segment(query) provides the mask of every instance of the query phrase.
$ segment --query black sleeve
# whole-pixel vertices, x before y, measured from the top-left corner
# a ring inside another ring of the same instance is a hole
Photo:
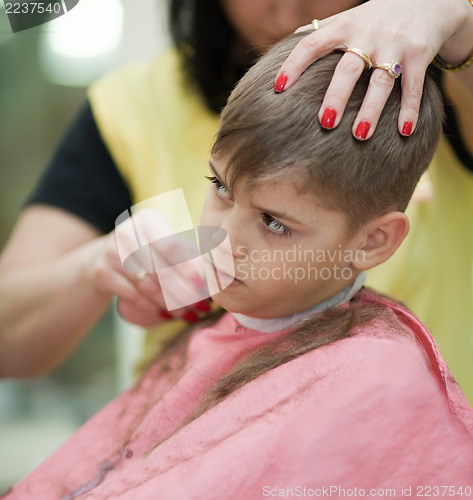
[[[443,90],[442,82],[443,78],[443,72],[431,64],[429,68],[442,93],[444,102],[445,118],[443,132],[453,149],[457,157],[467,170],[473,173],[473,158],[466,148],[461,136],[454,108],[448,99]]]
[[[106,234],[114,229],[116,217],[131,206],[130,192],[102,140],[93,116],[91,108],[88,101],[65,136],[46,171],[35,189],[26,202],[27,205],[38,204],[44,204],[56,206],[72,213],[87,221]]]
[[[469,171],[473,173],[473,159],[472,157],[466,148],[462,139],[460,130],[459,130],[455,113],[453,106],[448,103],[445,107],[446,119],[443,132],[450,143],[457,156],[460,161]]]

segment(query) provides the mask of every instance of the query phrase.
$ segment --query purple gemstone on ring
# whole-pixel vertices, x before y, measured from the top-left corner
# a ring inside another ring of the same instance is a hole
[[[393,71],[394,74],[399,75],[401,71],[401,67],[400,64],[396,63],[393,67],[392,71]]]

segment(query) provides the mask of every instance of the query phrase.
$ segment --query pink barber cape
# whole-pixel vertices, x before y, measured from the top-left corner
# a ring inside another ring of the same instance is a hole
[[[399,306],[388,303],[407,335],[393,333],[385,323],[378,320],[354,336],[313,351],[275,369],[244,386],[159,445],[196,406],[204,391],[248,350],[273,339],[282,332],[262,333],[240,326],[230,313],[226,313],[216,324],[193,333],[188,348],[188,356],[184,371],[177,377],[171,373],[159,375],[158,366],[153,367],[142,380],[102,409],[53,455],[9,491],[6,500],[52,500],[80,498],[90,499],[169,500],[255,499],[279,496],[388,496],[392,497],[439,496],[473,496],[473,411],[451,376],[428,331],[412,314]],[[363,294],[363,300],[383,300],[374,295]]]

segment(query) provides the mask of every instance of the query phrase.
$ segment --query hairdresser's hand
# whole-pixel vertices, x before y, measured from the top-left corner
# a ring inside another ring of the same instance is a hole
[[[176,238],[162,237],[171,233],[169,225],[163,215],[156,211],[148,209],[141,211],[132,218],[124,221],[110,234],[102,238],[102,245],[93,263],[91,276],[97,289],[103,294],[118,295],[118,312],[126,320],[142,326],[152,326],[174,318],[179,318],[189,322],[199,321],[199,313],[210,312],[210,304],[207,298],[205,279],[201,277],[202,270],[191,262],[186,262],[189,249],[185,242]],[[178,270],[165,277],[164,285],[168,296],[166,301],[155,269],[171,268],[176,263],[181,263]],[[168,306],[172,303],[186,305],[169,311]]]
[[[307,35],[294,49],[279,71],[275,89],[289,88],[313,61],[337,49],[356,48],[368,55],[374,64],[398,62],[402,69],[402,102],[398,123],[399,132],[407,136],[415,130],[426,69],[437,53],[450,64],[457,64],[465,59],[473,47],[473,10],[468,0],[371,0],[362,5],[320,21],[318,30]],[[364,59],[348,51],[339,63],[318,114],[322,126],[329,129],[335,127],[340,123],[346,104],[357,81],[365,67]],[[394,80],[385,69],[374,69],[366,96],[353,126],[353,135],[359,139],[369,139],[373,133],[387,98],[394,84]],[[287,82],[284,86],[285,77],[280,74],[287,74]],[[307,26],[300,29],[307,29],[313,26]]]

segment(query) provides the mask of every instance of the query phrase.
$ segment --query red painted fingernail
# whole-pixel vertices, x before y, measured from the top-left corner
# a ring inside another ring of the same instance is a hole
[[[202,300],[204,301],[197,302],[194,306],[198,311],[205,312],[209,312],[211,309],[210,303],[208,301]]]
[[[323,116],[321,122],[322,127],[328,129],[332,129],[337,115],[335,110],[332,108],[326,108],[323,114]]]
[[[362,140],[366,139],[368,133],[370,128],[370,123],[366,121],[363,121],[358,124],[355,135],[358,139],[362,139]]]
[[[409,136],[411,135],[412,131],[413,123],[410,121],[406,121],[403,126],[402,133],[402,135]]]
[[[165,320],[168,320],[173,319],[173,316],[168,312],[164,310],[160,310],[158,313],[159,317]]]
[[[198,322],[199,320],[199,318],[197,314],[192,311],[189,310],[184,313],[182,318],[187,322],[192,323]]]
[[[286,73],[281,73],[278,77],[275,83],[274,90],[279,93],[283,92],[284,89],[288,79],[288,77]]]
[[[196,272],[190,276],[190,278],[193,283],[198,289],[202,289],[202,290],[206,288],[206,283],[202,276]]]

